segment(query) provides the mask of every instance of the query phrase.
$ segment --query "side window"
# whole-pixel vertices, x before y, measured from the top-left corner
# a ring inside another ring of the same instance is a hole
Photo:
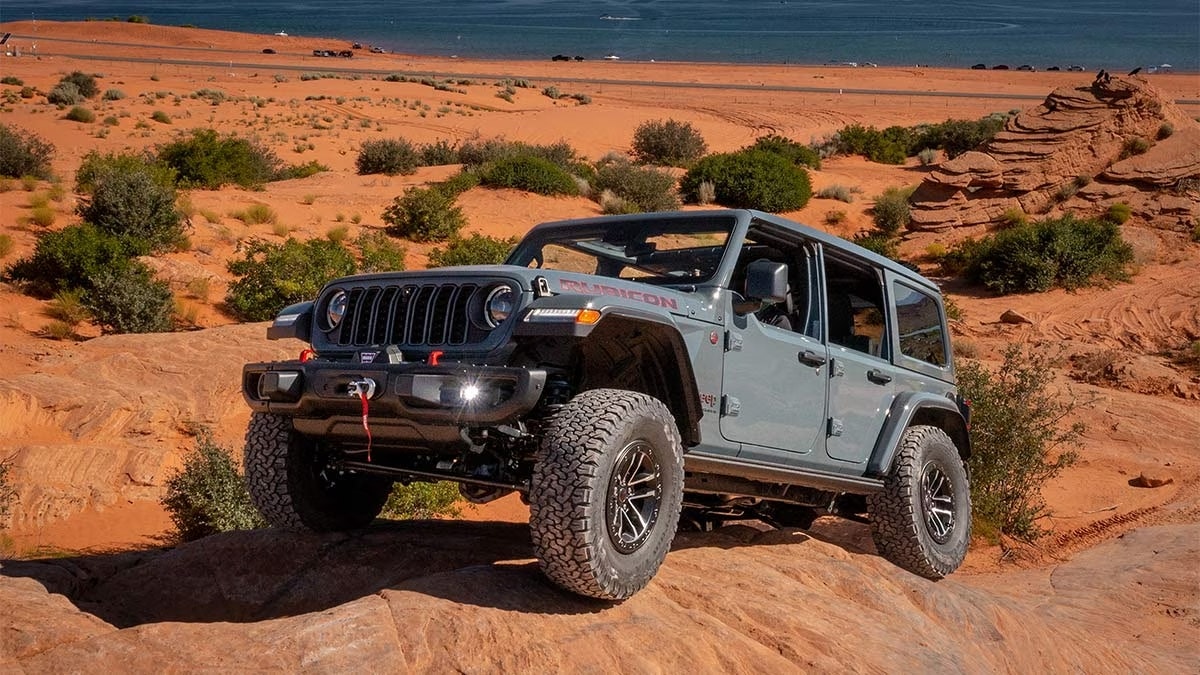
[[[900,337],[900,354],[938,366],[946,366],[946,338],[942,329],[942,316],[937,303],[929,294],[901,283],[898,282],[891,284],[896,296],[896,327]]]
[[[828,331],[830,343],[851,349],[880,358],[887,358],[887,347],[884,304],[881,281],[878,272],[873,269],[852,264],[827,256],[825,266],[826,276]]]
[[[817,309],[814,305],[816,282],[816,267],[813,260],[814,251],[809,245],[795,240],[789,241],[778,235],[752,228],[748,234],[733,275],[730,289],[740,294],[744,292],[745,267],[756,260],[767,260],[786,264],[788,269],[788,293],[783,301],[771,303],[750,302],[734,308],[740,313],[753,313],[762,325],[806,335],[820,339]]]

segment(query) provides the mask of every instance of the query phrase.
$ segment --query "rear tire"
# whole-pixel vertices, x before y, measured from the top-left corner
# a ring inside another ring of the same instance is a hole
[[[392,481],[379,477],[336,472],[329,468],[314,441],[294,431],[290,417],[266,413],[253,413],[247,430],[245,451],[246,479],[252,500],[271,526],[296,530],[341,531],[365,527],[379,515],[391,491]]]
[[[557,585],[582,595],[609,600],[627,599],[647,584],[663,562],[677,529],[682,501],[684,472],[681,440],[672,415],[662,402],[647,395],[623,390],[599,389],[580,393],[549,419],[534,469],[530,491],[530,524],[535,553],[545,574]]]
[[[881,555],[898,566],[929,579],[940,579],[957,569],[964,559],[970,541],[971,523],[970,489],[966,467],[953,442],[943,430],[932,426],[914,426],[905,431],[898,449],[892,473],[885,482],[885,490],[868,496],[867,501],[873,540]]]

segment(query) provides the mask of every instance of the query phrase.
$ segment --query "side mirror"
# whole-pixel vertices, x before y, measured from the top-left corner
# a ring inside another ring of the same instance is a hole
[[[787,266],[782,263],[773,262],[768,260],[758,260],[749,264],[746,269],[746,284],[745,295],[747,299],[771,303],[785,301],[788,290]]]

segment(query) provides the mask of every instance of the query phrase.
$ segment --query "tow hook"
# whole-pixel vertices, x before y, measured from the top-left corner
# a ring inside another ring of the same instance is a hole
[[[362,426],[367,438],[366,456],[367,462],[371,462],[372,435],[369,425],[369,400],[375,395],[377,384],[372,378],[363,378],[350,381],[347,386],[348,396],[360,398],[362,405]]]

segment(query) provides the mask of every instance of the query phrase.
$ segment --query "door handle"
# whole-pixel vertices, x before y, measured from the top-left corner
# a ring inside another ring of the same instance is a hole
[[[877,370],[872,369],[867,371],[867,379],[874,383],[883,385],[891,382],[893,378],[889,375]]]
[[[798,353],[798,361],[805,365],[813,367],[819,367],[823,365],[827,362],[827,358],[824,354],[820,354],[809,350],[804,350]]]

